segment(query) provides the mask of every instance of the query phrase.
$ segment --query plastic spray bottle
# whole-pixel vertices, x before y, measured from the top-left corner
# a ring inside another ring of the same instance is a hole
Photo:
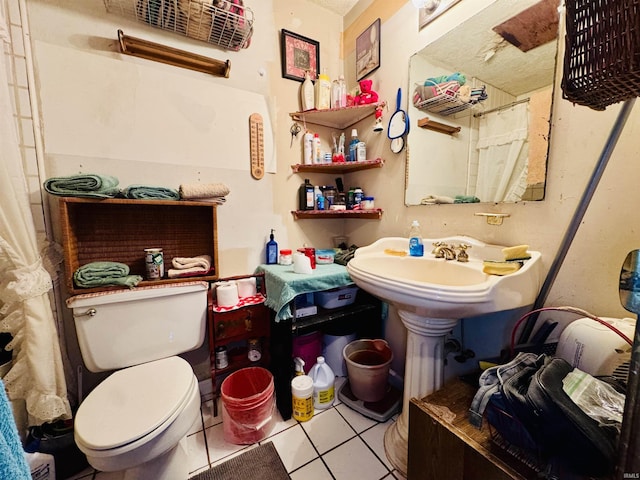
[[[314,408],[319,409],[324,409],[329,407],[334,403],[335,395],[335,374],[329,365],[325,362],[325,358],[322,356],[317,357],[317,362],[311,369],[309,374],[313,380],[313,398]]]
[[[419,257],[424,255],[424,248],[420,226],[419,222],[415,219],[412,223],[409,235],[409,252],[410,256],[415,256]]]
[[[299,357],[294,358],[295,372],[295,376],[291,382],[292,396],[292,417],[299,421],[306,421],[312,418],[314,413],[313,390],[313,379],[304,373],[304,366],[305,362]]]
[[[310,72],[307,70],[305,73],[304,80],[301,86],[300,90],[301,110],[305,111],[313,109],[315,106],[315,98],[314,85],[310,77]]]
[[[266,245],[266,264],[277,264],[278,260],[278,246],[274,238],[274,229],[271,229],[270,238]]]

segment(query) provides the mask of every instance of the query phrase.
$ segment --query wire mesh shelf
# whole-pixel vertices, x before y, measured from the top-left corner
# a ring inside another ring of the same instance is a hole
[[[243,6],[242,0],[103,0],[108,12],[133,19],[164,30],[180,34],[184,36],[219,46],[225,49],[237,51],[250,45],[254,19],[252,10]]]
[[[421,110],[424,110],[444,116],[447,116],[464,111],[471,108],[473,104],[468,102],[464,102],[457,97],[444,93],[422,101],[415,104],[415,107]]]

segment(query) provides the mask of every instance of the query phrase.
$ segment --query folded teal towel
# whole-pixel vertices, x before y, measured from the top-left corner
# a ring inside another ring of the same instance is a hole
[[[480,199],[474,196],[457,195],[456,197],[455,195],[454,203],[479,203]]]
[[[116,196],[120,191],[117,186],[119,182],[118,179],[112,176],[91,174],[84,174],[75,176],[61,177],[53,177],[46,180],[43,185],[46,191],[51,194],[62,196],[70,196],[100,198],[111,198]]]
[[[31,480],[31,476],[30,469],[26,461],[24,452],[16,426],[16,424],[9,401],[6,395],[5,387],[1,379],[0,382],[0,479],[23,480]]]
[[[321,291],[353,284],[345,266],[333,263],[318,265],[312,274],[302,274],[294,273],[292,266],[272,265],[261,265],[256,269],[256,273],[265,273],[265,282],[267,297],[265,305],[276,312],[275,322],[292,318],[293,315],[289,304],[298,295],[306,293]]]
[[[138,275],[129,275],[129,267],[125,264],[117,262],[111,262],[105,261],[103,262],[93,262],[82,266],[75,271],[73,276],[75,283],[78,287],[88,288],[101,286],[120,285],[132,288],[142,281],[142,277]]]
[[[130,185],[121,192],[122,196],[129,199],[172,200],[180,200],[180,195],[177,189],[173,189],[164,187],[159,187],[144,185]]]

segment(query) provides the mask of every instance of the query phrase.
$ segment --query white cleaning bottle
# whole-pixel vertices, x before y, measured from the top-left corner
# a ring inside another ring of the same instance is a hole
[[[300,88],[300,92],[301,110],[304,111],[311,110],[315,108],[315,100],[314,85],[312,81],[310,76],[310,72],[307,70],[305,73],[304,80]]]
[[[415,256],[420,257],[424,255],[424,248],[420,226],[419,222],[415,219],[412,223],[409,235],[409,252],[410,256]]]
[[[313,380],[313,392],[314,408],[319,409],[324,409],[329,407],[333,404],[335,397],[335,375],[330,366],[326,364],[324,356],[319,356],[316,363],[310,370],[309,375]]]

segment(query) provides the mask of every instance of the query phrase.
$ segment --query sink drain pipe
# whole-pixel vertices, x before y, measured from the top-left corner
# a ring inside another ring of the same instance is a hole
[[[630,113],[635,102],[635,97],[624,102],[593,172],[562,241],[561,245],[552,264],[534,304],[533,311],[543,307],[560,268],[564,260],[591,200]],[[526,321],[518,341],[519,344],[527,343],[535,325],[539,312],[530,316]]]

